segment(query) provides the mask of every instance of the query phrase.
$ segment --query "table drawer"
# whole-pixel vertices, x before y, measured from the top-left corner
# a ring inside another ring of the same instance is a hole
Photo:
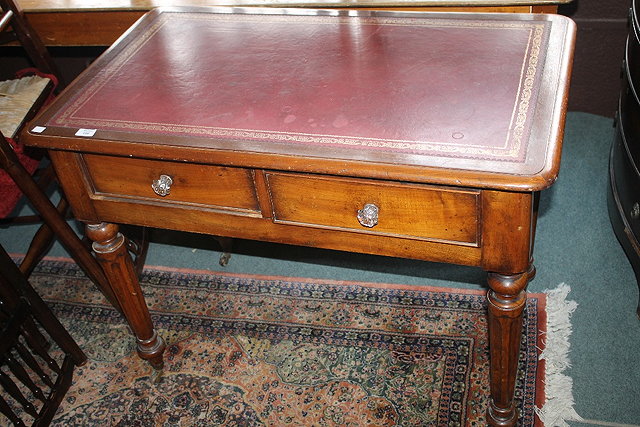
[[[131,198],[147,203],[190,206],[255,212],[260,211],[251,170],[198,164],[188,164],[176,162],[149,160],[85,154],[83,157],[91,184],[95,195],[103,197]],[[171,181],[168,195],[160,196],[151,185],[163,175],[170,177]]]
[[[272,202],[273,218],[276,222],[363,233],[369,233],[415,239],[445,241],[474,245],[478,245],[479,203],[480,191],[421,185],[354,179],[278,173],[268,173],[267,180]],[[376,205],[378,218],[367,224],[366,212],[361,212],[366,205]]]

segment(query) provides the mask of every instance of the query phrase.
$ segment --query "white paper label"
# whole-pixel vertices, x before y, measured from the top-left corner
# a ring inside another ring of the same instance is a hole
[[[79,129],[75,134],[76,136],[91,137],[96,133],[96,129]]]
[[[30,131],[33,133],[42,133],[46,128],[47,127],[40,126],[36,126]]]

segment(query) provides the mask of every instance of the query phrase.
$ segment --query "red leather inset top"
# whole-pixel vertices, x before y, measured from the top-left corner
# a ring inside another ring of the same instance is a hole
[[[546,52],[546,41],[551,23],[544,20],[475,19],[468,15],[433,14],[399,18],[391,16],[363,17],[264,15],[162,12],[121,50],[48,120],[47,126],[95,129],[131,133],[198,136],[215,140],[245,141],[258,148],[264,144],[301,144],[410,153],[428,156],[485,159],[519,163],[525,160]]]

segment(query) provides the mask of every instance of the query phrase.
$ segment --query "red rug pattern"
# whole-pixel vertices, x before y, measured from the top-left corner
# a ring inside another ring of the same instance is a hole
[[[485,296],[483,291],[242,275],[157,268],[146,268],[141,282],[157,328],[168,344],[161,383],[150,382],[150,368],[136,356],[133,341],[124,322],[74,264],[61,260],[47,260],[34,273],[32,282],[89,356],[89,362],[75,371],[74,382],[54,421],[54,425],[132,425],[147,426],[170,425],[280,426],[291,425],[339,426],[484,426],[488,394],[488,352]],[[537,379],[543,374],[537,361],[539,332],[545,328],[544,295],[531,295],[527,303],[516,396],[520,411],[520,426],[533,426]]]

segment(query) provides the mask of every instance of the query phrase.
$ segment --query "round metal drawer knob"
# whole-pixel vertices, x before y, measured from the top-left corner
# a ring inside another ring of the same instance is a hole
[[[357,214],[357,218],[360,224],[365,227],[371,228],[378,224],[379,208],[374,204],[365,204],[363,208],[358,210]]]
[[[632,219],[636,219],[640,218],[640,203],[636,202],[635,202],[632,207],[631,210],[630,215]]]
[[[162,174],[158,179],[153,181],[151,186],[154,192],[159,196],[164,197],[170,194],[171,186],[173,183],[172,177]]]

